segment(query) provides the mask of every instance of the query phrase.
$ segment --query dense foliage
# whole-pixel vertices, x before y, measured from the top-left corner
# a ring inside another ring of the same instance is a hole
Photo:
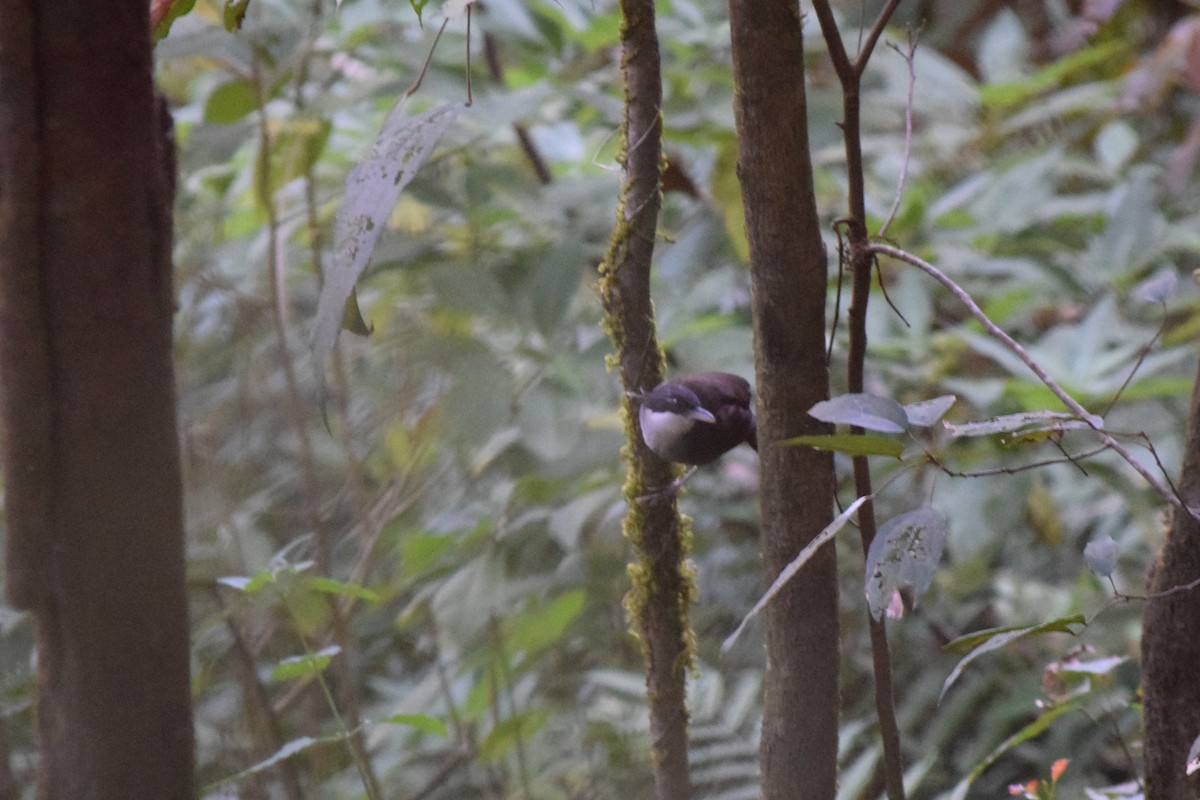
[[[371,0],[331,4],[259,0],[232,33],[219,4],[199,2],[158,45],[159,82],[175,109],[181,169],[177,216],[177,371],[186,481],[200,779],[207,797],[642,797],[650,793],[641,656],[622,609],[628,552],[620,533],[623,431],[592,283],[614,220],[619,139],[618,13],[613,2],[490,0],[472,11],[470,48],[462,11]],[[1053,38],[1079,21],[1065,8],[1050,34],[1001,9],[963,41],[940,16],[907,62],[907,33],[891,30],[867,73],[864,127],[873,229],[888,216],[902,174],[906,179],[888,238],[945,270],[1079,399],[1137,446],[1144,433],[1167,469],[1177,466],[1199,317],[1191,283],[1157,294],[1165,273],[1188,275],[1200,246],[1197,187],[1180,146],[1195,102],[1155,48],[1164,38],[1151,13],[1129,2],[1088,36]],[[1112,454],[1061,462],[1095,445],[1085,432],[953,439],[936,426],[904,437],[905,459],[878,459],[881,519],[932,504],[950,521],[944,557],[931,589],[891,630],[911,796],[943,797],[975,770],[978,797],[997,797],[1070,759],[1059,781],[1065,796],[1134,780],[1138,753],[1138,602],[1109,603],[1114,590],[1086,567],[1084,546],[1109,536],[1118,544],[1117,589],[1136,594],[1160,537],[1163,502]],[[661,5],[668,185],[657,256],[656,315],[674,370],[722,369],[752,376],[744,238],[737,187],[728,45],[723,6],[674,0]],[[755,455],[744,448],[691,478],[682,506],[693,519],[696,580],[692,766],[698,797],[756,797],[761,634],[753,629],[726,655],[718,648],[763,591],[756,545]],[[906,403],[954,394],[951,422],[1060,407],[1020,362],[993,342],[948,294],[914,270],[885,261],[871,316],[868,391]],[[370,336],[342,333],[329,365],[316,363],[309,347],[322,274],[337,262],[334,221],[349,170],[364,157],[397,101],[411,113],[468,98],[472,98],[394,208],[355,298]],[[843,797],[876,796],[878,763],[859,545],[842,536]],[[832,266],[839,247],[831,226],[844,203],[839,94],[814,20],[806,28],[812,140]],[[0,620],[5,730],[19,779],[33,774],[31,633],[24,617],[4,610]],[[943,685],[965,652],[943,645],[978,630],[1058,622],[973,659],[943,695]],[[846,356],[840,330],[832,348],[835,384]],[[847,2],[843,24],[851,30],[862,10]],[[419,90],[403,98],[433,52]]]

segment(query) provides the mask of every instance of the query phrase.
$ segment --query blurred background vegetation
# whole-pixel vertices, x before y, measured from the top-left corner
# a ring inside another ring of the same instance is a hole
[[[326,373],[326,425],[310,343],[321,272],[333,262],[333,222],[347,176],[433,53],[412,110],[467,99],[467,36],[461,8],[414,8],[403,0],[253,0],[235,33],[221,4],[200,0],[157,46],[159,84],[174,108],[181,157],[177,220],[177,375],[186,485],[199,778],[206,797],[620,798],[652,796],[641,656],[622,609],[628,551],[620,533],[623,429],[593,282],[616,212],[621,104],[617,5],[609,0],[488,0],[472,7],[472,100],[398,202],[356,296],[371,335],[342,334]],[[931,0],[904,5],[865,77],[864,124],[872,230],[888,215],[902,171],[908,178],[889,238],[943,268],[1113,430],[1147,434],[1167,468],[1177,467],[1200,318],[1191,272],[1200,265],[1200,184],[1194,182],[1200,22],[1172,3],[1013,3]],[[1080,434],[1014,444],[933,433],[905,443],[915,456],[878,500],[882,519],[928,501],[950,518],[948,548],[931,592],[891,629],[911,797],[944,797],[998,748],[1004,751],[976,780],[970,796],[1000,797],[1067,757],[1062,796],[1134,794],[1139,750],[1138,603],[1116,604],[1078,633],[1029,637],[973,661],[939,703],[941,687],[961,656],[942,645],[970,631],[1098,612],[1113,592],[1083,565],[1083,546],[1105,535],[1119,543],[1118,589],[1137,593],[1162,535],[1162,502],[1111,454],[1022,472],[1012,468],[1086,449]],[[659,5],[669,174],[654,283],[658,323],[674,372],[721,369],[753,377],[746,250],[737,185],[727,16],[723,4],[667,0]],[[718,647],[761,593],[754,453],[744,448],[691,478],[682,506],[694,520],[697,584],[692,766],[698,798],[756,798],[761,633],[752,632],[725,656]],[[953,422],[1058,406],[1029,373],[989,341],[950,296],[916,272],[887,263],[880,274],[891,302],[871,303],[868,390],[906,403],[954,393]],[[842,537],[842,798],[876,797],[878,760],[858,542]],[[814,19],[805,20],[810,122],[820,204],[830,225],[845,206],[839,91]],[[0,607],[3,736],[19,783],[33,776],[32,633],[26,617]],[[902,53],[918,30],[910,159],[904,159],[910,68]],[[875,17],[873,3],[841,2],[843,31]],[[1169,273],[1181,279],[1162,303],[1139,289]],[[832,346],[835,392],[844,372],[843,331]],[[1010,470],[958,478],[919,457],[925,447],[950,471]],[[836,297],[836,239],[831,235],[830,319]],[[1027,725],[1070,703],[1037,737]]]

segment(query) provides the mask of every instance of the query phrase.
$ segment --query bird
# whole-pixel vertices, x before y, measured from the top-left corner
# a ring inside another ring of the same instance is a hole
[[[639,411],[639,420],[643,438],[650,450],[664,460],[694,466],[708,464],[743,442],[757,450],[757,430],[749,383],[738,375],[722,372],[703,372],[678,377],[664,382],[643,394]]]

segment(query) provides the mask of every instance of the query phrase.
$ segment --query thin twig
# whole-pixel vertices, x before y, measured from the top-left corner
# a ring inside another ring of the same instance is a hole
[[[836,220],[832,227],[837,237],[837,262],[838,266],[833,317],[830,327],[830,333],[826,353],[826,361],[827,365],[832,359],[832,352],[836,339],[836,335],[840,320],[840,316],[845,270],[845,258],[846,254],[841,227]]]
[[[1153,337],[1139,351],[1136,361],[1124,381],[1108,402],[1101,415],[1106,415],[1112,408],[1132,381],[1142,364],[1164,332],[1167,323],[1165,303],[1163,303],[1164,314],[1159,326]]]
[[[886,238],[887,231],[897,215],[901,203],[910,165],[913,123],[913,114],[916,76],[914,59],[920,32],[919,28],[914,32],[910,30],[908,50],[905,54],[894,44],[889,42],[888,46],[906,60],[909,76],[907,97],[905,109],[905,133],[901,168],[892,205],[886,218],[876,235],[881,239]]]
[[[472,3],[468,3],[466,7],[466,84],[467,98],[465,104],[469,108],[473,103],[471,73],[471,35]]]
[[[1107,446],[1103,445],[1092,450],[1077,454],[1068,454],[1063,458],[1048,459],[1014,467],[1002,467],[973,471],[957,471],[949,468],[935,455],[929,451],[925,451],[926,458],[948,476],[959,478],[970,478],[989,477],[1003,474],[1011,475],[1056,464],[1071,463],[1100,454],[1107,450]]]
[[[1051,440],[1055,447],[1063,454],[1064,458],[1068,461],[1080,471],[1084,477],[1090,477],[1086,469],[1073,458],[1071,454],[1066,451],[1058,437],[1051,439]]]
[[[434,52],[449,21],[448,17],[443,22],[438,31],[428,53],[425,61],[416,79],[406,92],[404,96],[409,97],[419,90],[431,62]]]
[[[813,5],[842,88],[843,118],[840,126],[846,151],[847,197],[848,213],[845,221],[849,243],[849,259],[852,287],[848,318],[847,388],[852,392],[863,391],[867,341],[866,318],[875,258],[864,249],[869,243],[866,225],[865,183],[861,135],[861,76],[879,37],[899,2],[890,0],[880,12],[854,63],[850,62],[828,0],[814,0]],[[883,772],[887,797],[891,800],[904,800],[903,763],[899,728],[896,715],[890,650],[885,620],[868,618],[875,683],[875,700],[883,749]],[[863,550],[866,555],[877,531],[873,502],[867,501],[858,514]],[[862,497],[873,495],[870,466],[866,457],[858,456],[852,460],[856,493]],[[862,434],[862,430],[852,426],[851,433]]]
[[[901,0],[890,0],[887,4],[879,13],[865,43],[861,49],[853,66],[856,75],[861,76],[865,70],[875,45],[899,4]]]
[[[892,300],[887,291],[885,283],[881,273],[879,283],[880,291],[886,303],[906,327],[911,329],[911,325],[903,314]]]

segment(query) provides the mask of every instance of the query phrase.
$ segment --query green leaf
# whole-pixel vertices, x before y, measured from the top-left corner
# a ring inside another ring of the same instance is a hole
[[[309,586],[316,591],[341,596],[355,597],[376,604],[381,601],[378,593],[365,587],[346,583],[325,577],[313,577],[308,580]]]
[[[171,0],[168,10],[154,27],[151,41],[155,44],[167,36],[174,22],[181,17],[191,12],[195,4],[195,0]]]
[[[866,595],[870,612],[875,619],[881,619],[891,600],[893,594],[899,587],[907,585],[912,588],[914,599],[918,599],[928,588],[932,581],[944,547],[947,531],[947,520],[940,512],[930,507],[923,507],[891,518],[881,526],[869,549],[865,564],[866,582]]]
[[[423,19],[422,15],[424,9],[430,0],[410,0],[410,4],[417,16],[419,24],[423,27]]]
[[[272,767],[280,762],[313,746],[331,741],[327,738],[316,738],[308,736],[301,736],[283,745],[271,756],[251,766],[239,773],[235,778],[247,777]]]
[[[370,336],[374,331],[373,326],[365,320],[358,301],[357,286],[351,292],[344,307],[341,323],[341,329],[363,337]]]
[[[955,640],[947,644],[944,649],[953,652],[967,648],[971,650],[960,660],[945,681],[939,696],[939,702],[969,664],[979,657],[1000,649],[1014,641],[1028,636],[1049,633],[1065,633],[1077,635],[1071,626],[1075,625],[1086,626],[1086,621],[1082,615],[1075,615],[1030,626],[999,628],[978,632]]]
[[[312,676],[324,671],[331,661],[333,656],[340,652],[340,648],[334,644],[317,652],[285,659],[273,668],[271,675],[272,679],[279,681]]]
[[[327,147],[332,127],[330,120],[310,117],[282,120],[272,119],[272,189],[276,190],[293,181],[310,173]]]
[[[508,633],[506,647],[513,650],[531,653],[542,649],[558,640],[571,622],[578,616],[584,607],[585,593],[583,589],[575,589],[561,595],[548,603],[517,615],[506,622],[505,629]]]
[[[576,238],[568,237],[551,245],[547,254],[529,276],[527,292],[531,302],[533,320],[539,331],[550,338],[566,314],[581,284],[581,266],[584,262],[583,246]]]
[[[252,594],[275,582],[275,574],[268,570],[260,570],[251,577],[243,576],[229,576],[218,578],[216,582],[244,592],[248,594]]]
[[[904,449],[904,445],[895,439],[874,435],[831,434],[833,435],[810,435],[794,437],[777,442],[776,446],[805,446],[824,451],[838,452],[853,456],[867,456],[876,455],[900,458]]]
[[[207,123],[221,125],[234,124],[258,108],[258,91],[256,85],[248,79],[238,79],[221,84],[209,95],[204,110],[204,119]]]
[[[402,534],[399,544],[399,562],[404,575],[414,577],[422,574],[440,561],[443,555],[448,553],[455,547],[455,537],[445,534],[438,534],[421,531],[410,531]]]
[[[865,429],[888,433],[902,433],[908,424],[908,417],[903,407],[895,401],[887,398],[864,394],[851,393],[838,396],[815,404],[808,412],[810,416],[825,422],[855,426]]]
[[[226,0],[223,11],[223,20],[226,31],[233,32],[240,30],[242,26],[249,6],[250,0]]]
[[[984,106],[999,110],[1006,110],[1034,99],[1038,95],[1062,85],[1073,75],[1083,71],[1118,63],[1121,56],[1127,52],[1130,45],[1118,37],[1073,52],[1053,61],[1034,75],[1015,82],[986,85],[980,88],[980,98]]]
[[[1039,716],[1020,730],[1005,740],[984,758],[955,789],[953,798],[966,797],[966,791],[973,782],[1005,753],[1018,745],[1031,740],[1046,731],[1052,723],[1064,715],[1077,710],[1080,706],[1076,703],[1065,703],[1054,707]]]
[[[543,727],[550,717],[549,711],[539,709],[522,711],[502,721],[492,729],[479,745],[479,755],[486,760],[494,760],[502,756],[519,742],[527,740]]]
[[[398,714],[377,721],[380,723],[405,725],[423,732],[445,737],[449,734],[445,723],[438,719],[430,716],[419,714]]]

